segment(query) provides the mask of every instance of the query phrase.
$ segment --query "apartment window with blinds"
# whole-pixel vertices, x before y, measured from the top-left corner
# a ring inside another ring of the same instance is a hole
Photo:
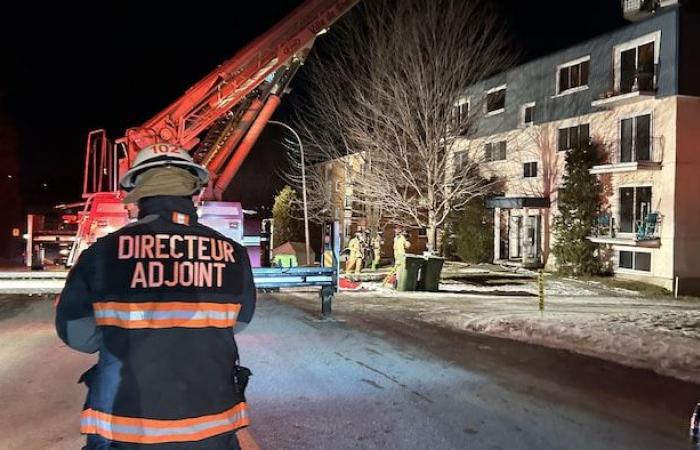
[[[507,155],[506,146],[506,141],[502,141],[498,142],[490,143],[485,144],[485,157],[486,161],[496,161],[505,160]]]
[[[558,67],[558,93],[560,94],[572,89],[584,87],[588,85],[590,56],[585,59],[563,65]]]
[[[558,146],[558,151],[563,151],[571,149],[589,142],[590,136],[589,124],[582,124],[577,126],[562,128],[559,129]]]

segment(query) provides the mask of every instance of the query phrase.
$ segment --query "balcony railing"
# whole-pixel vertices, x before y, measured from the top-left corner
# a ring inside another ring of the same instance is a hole
[[[597,217],[593,235],[587,238],[593,242],[605,244],[657,248],[660,244],[661,215],[657,212],[645,214],[643,219],[634,221],[634,233],[620,233],[616,218],[609,214],[603,215]]]
[[[604,144],[604,159],[602,164],[607,165],[612,165],[628,163],[661,163],[663,159],[663,155],[664,141],[663,137],[650,137],[648,143],[646,140],[642,141],[634,141],[630,144],[624,144],[621,140],[613,143]]]
[[[650,68],[646,70],[639,69],[635,70],[633,74],[625,73],[620,73],[616,80],[614,72],[611,77],[609,89],[600,94],[597,100],[593,100],[593,106],[601,106],[616,103],[627,103],[635,100],[644,95],[656,94],[658,86],[658,64],[654,64],[653,69]]]
[[[634,21],[647,16],[655,11],[655,9],[659,7],[659,0],[622,0],[622,5],[624,16],[627,20]]]

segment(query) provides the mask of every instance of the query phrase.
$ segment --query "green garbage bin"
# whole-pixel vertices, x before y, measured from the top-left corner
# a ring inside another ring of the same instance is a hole
[[[296,267],[298,266],[298,262],[296,256],[292,254],[277,254],[273,259],[273,266],[285,268]]]
[[[439,290],[440,275],[444,262],[444,258],[434,256],[424,257],[423,269],[421,272],[421,277],[419,281],[419,290],[435,292]]]
[[[418,286],[419,273],[421,270],[424,262],[424,258],[418,255],[406,254],[404,260],[404,262],[398,275],[397,291],[415,291]]]

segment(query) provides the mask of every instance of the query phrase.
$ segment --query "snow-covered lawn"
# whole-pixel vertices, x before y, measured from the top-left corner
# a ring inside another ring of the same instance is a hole
[[[609,288],[599,283],[591,283],[562,279],[547,279],[546,284],[545,311],[540,314],[537,284],[531,280],[506,280],[499,278],[475,283],[447,280],[441,284],[439,293],[415,292],[397,292],[378,283],[363,283],[364,291],[344,292],[338,296],[334,306],[336,311],[394,312],[399,320],[416,320],[457,329],[513,339],[590,355],[636,367],[651,369],[662,374],[700,383],[700,299],[674,299],[670,297],[647,298],[634,291],[617,288]]]

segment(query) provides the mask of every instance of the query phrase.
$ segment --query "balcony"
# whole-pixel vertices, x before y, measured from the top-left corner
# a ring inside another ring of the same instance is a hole
[[[591,103],[593,107],[611,107],[624,105],[655,97],[657,92],[658,72],[658,64],[653,64],[653,70],[650,66],[648,70],[637,69],[635,70],[622,71],[617,80],[613,80],[611,89],[604,92],[595,100]]]
[[[653,14],[655,10],[659,7],[659,0],[622,0],[623,13],[626,20],[631,21],[637,21],[648,17]]]
[[[605,158],[604,162],[591,168],[590,173],[595,174],[630,172],[641,170],[660,170],[662,166],[664,141],[663,137],[651,137],[648,143],[635,142],[632,144],[625,144],[621,141],[611,144],[604,145],[605,154]]]
[[[616,218],[609,215],[602,215],[597,218],[597,224],[594,230],[594,235],[587,237],[590,241],[595,243],[619,246],[645,248],[658,248],[661,246],[660,237],[661,214],[657,213],[650,213],[642,220],[637,220],[634,225],[635,232],[630,233],[619,232]]]

